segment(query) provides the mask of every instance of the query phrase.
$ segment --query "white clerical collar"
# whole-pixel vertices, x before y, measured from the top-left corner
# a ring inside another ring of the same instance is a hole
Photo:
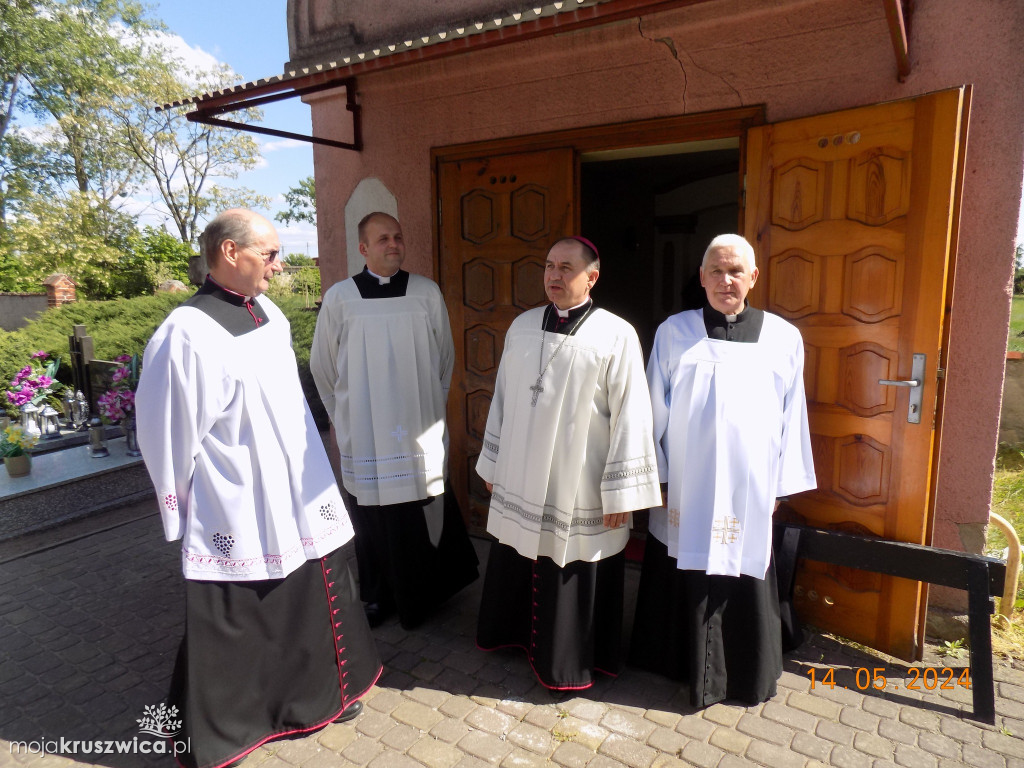
[[[730,315],[728,314],[724,316],[727,322],[731,323],[735,323],[738,316],[738,314],[732,314]]]
[[[385,277],[386,276],[381,276],[375,273],[367,267],[367,272],[372,276],[377,279],[380,285],[386,285],[390,283],[392,277],[397,274],[397,270],[393,275]]]
[[[553,304],[557,314],[560,318],[564,319],[568,317],[569,313],[586,305],[590,300],[588,296],[584,301],[577,305],[568,309],[564,310],[559,308]]]

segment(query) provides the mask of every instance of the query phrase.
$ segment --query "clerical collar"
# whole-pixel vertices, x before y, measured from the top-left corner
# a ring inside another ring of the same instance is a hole
[[[208,276],[204,283],[194,295],[183,304],[204,312],[234,336],[240,336],[258,329],[268,324],[270,320],[261,304],[250,298],[222,286]]]
[[[405,296],[407,291],[410,276],[408,272],[400,269],[393,275],[388,278],[382,278],[365,267],[362,271],[353,276],[353,280],[362,298],[367,299],[395,298]]]
[[[571,312],[584,307],[592,302],[589,296],[583,302],[575,306],[565,310],[558,308],[556,304],[551,304],[559,316],[558,317],[564,320],[568,318]]]
[[[553,303],[548,306],[545,311],[542,328],[546,331],[571,335],[577,327],[577,322],[593,308],[593,301],[589,297],[583,303],[567,310],[560,310]]]
[[[367,267],[364,268],[368,274],[377,279],[379,285],[386,285],[390,283],[392,279],[397,275],[399,270],[396,270],[396,273],[392,275],[387,277],[379,275],[371,270]]]
[[[736,315],[726,315],[710,306],[704,306],[703,311],[703,318],[708,338],[727,341],[753,343],[758,341],[764,317],[764,311],[748,306],[740,313]]]
[[[242,306],[252,301],[252,298],[234,291],[225,287],[220,284],[209,275],[207,275],[203,285],[197,293],[211,293],[223,300],[238,306]]]

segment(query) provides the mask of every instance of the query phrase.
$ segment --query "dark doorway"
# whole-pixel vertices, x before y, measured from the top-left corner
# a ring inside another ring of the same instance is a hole
[[[673,313],[701,306],[704,298],[697,274],[706,244],[717,234],[739,231],[740,153],[737,139],[581,154],[580,186],[581,232],[594,241],[601,252],[602,270],[594,294],[597,304],[629,321],[637,330],[645,355],[649,354],[658,325]]]

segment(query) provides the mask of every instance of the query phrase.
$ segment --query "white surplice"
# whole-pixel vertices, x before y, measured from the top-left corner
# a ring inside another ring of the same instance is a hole
[[[336,428],[343,485],[362,506],[391,505],[443,495],[447,444],[446,405],[454,361],[454,350],[446,307],[437,284],[421,276],[410,273],[405,297],[363,299],[353,278],[333,285],[324,296],[311,352],[310,368],[321,398]]]
[[[668,484],[668,507],[651,510],[650,533],[667,546],[679,569],[734,576],[744,574],[763,580],[769,563],[772,537],[772,514],[776,498],[816,488],[803,379],[804,346],[797,327],[766,311],[759,339],[755,344],[708,339],[701,309],[672,315],[659,327],[647,371],[652,404],[659,471]]]
[[[530,560],[544,555],[561,566],[574,561],[594,562],[622,551],[628,540],[628,527],[604,528],[603,515],[643,509],[661,502],[651,428],[651,407],[644,377],[642,354],[635,331],[626,321],[602,309],[595,309],[573,336],[542,331],[544,308],[536,308],[517,317],[507,333],[477,467],[480,477],[494,485],[486,530]],[[549,360],[536,406],[530,405],[538,375]]]
[[[186,305],[173,310],[148,343],[136,396],[136,410],[139,444],[157,493],[167,541],[182,539],[183,572],[186,578],[215,581],[246,581],[285,577],[309,559],[325,556],[353,537],[351,524],[300,384],[286,316],[270,301],[262,296],[255,299],[271,322],[235,337],[202,310]]]

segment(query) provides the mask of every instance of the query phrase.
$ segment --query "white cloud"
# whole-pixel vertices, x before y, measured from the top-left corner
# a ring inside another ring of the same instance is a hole
[[[271,152],[296,148],[306,148],[307,143],[293,139],[280,139],[282,140],[265,141],[260,143],[260,148],[262,152]]]
[[[146,36],[146,43],[166,52],[168,58],[179,61],[187,82],[193,85],[198,84],[193,73],[200,72],[220,71],[226,65],[214,55],[207,52],[198,46],[189,45],[183,38],[173,33],[155,32]]]
[[[288,226],[275,222],[283,253],[288,254],[296,253],[307,254],[314,258],[318,256],[318,245],[316,228],[311,225],[303,223]]]

